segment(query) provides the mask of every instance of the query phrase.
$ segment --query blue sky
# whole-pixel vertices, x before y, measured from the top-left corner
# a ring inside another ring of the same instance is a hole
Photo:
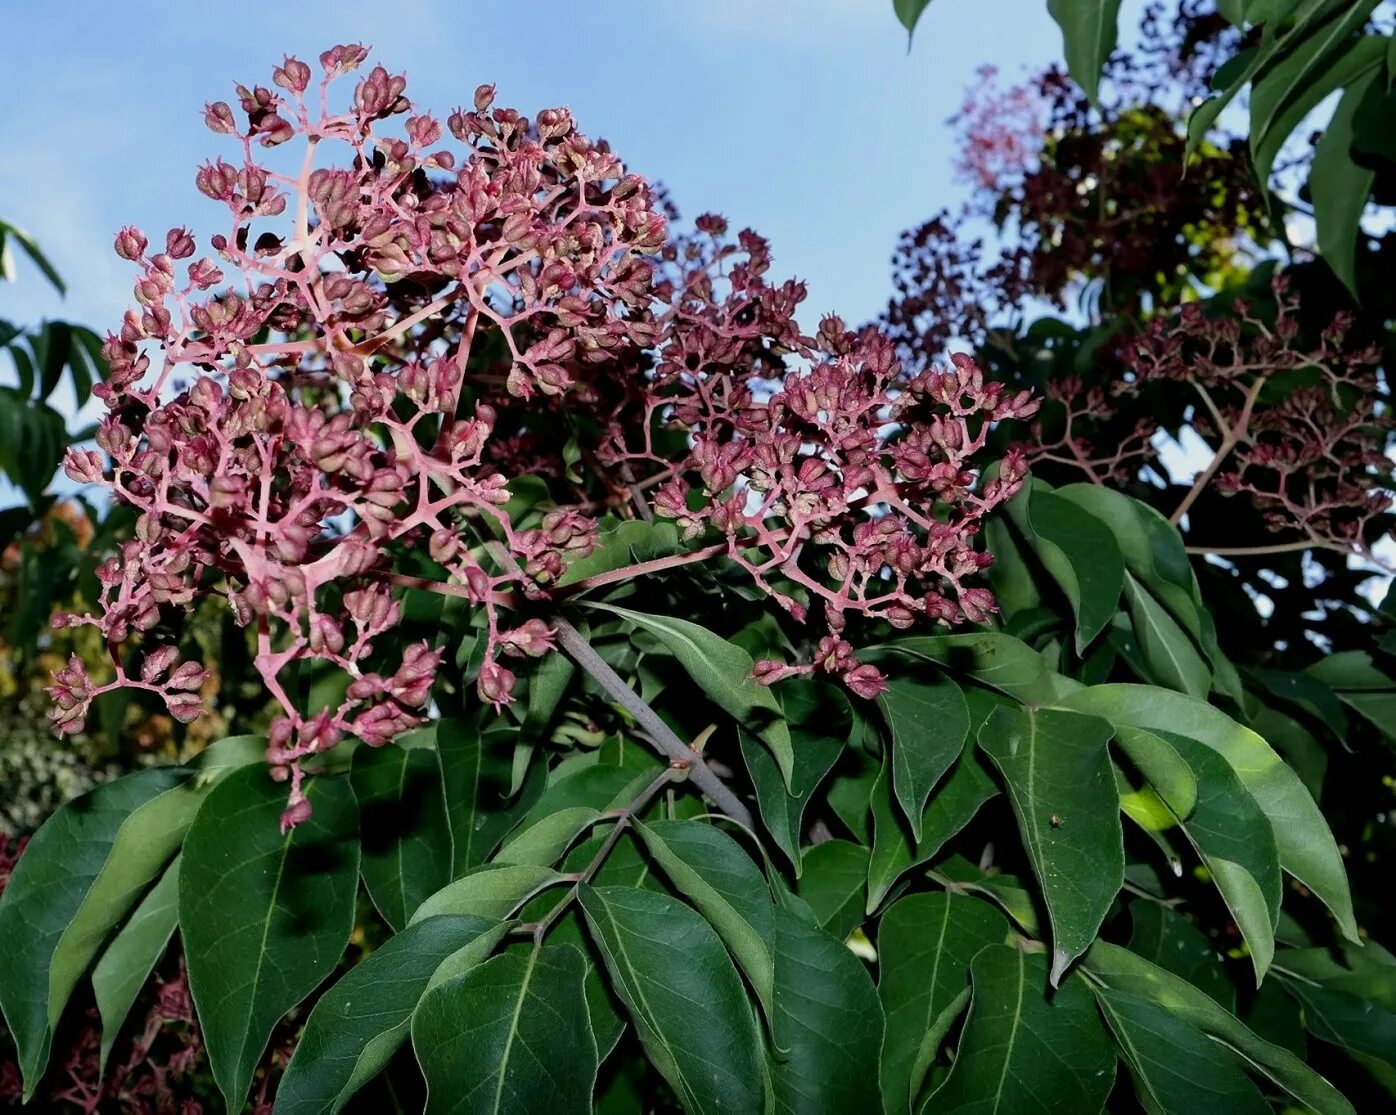
[[[202,240],[222,215],[193,189],[194,168],[211,155],[237,156],[234,146],[202,127],[203,102],[231,97],[234,81],[269,83],[270,69],[288,51],[310,60],[335,41],[363,41],[390,70],[407,72],[412,100],[443,115],[486,80],[498,84],[499,102],[526,111],[566,103],[588,134],[607,137],[632,169],[665,183],[687,216],[714,209],[772,239],[776,272],[809,281],[808,320],[834,309],[853,322],[875,316],[889,293],[889,259],[899,232],[963,195],[953,180],[950,117],[979,65],[991,61],[1012,77],[1059,57],[1062,43],[1042,0],[936,0],[924,16],[911,54],[888,0],[598,0],[584,5],[555,0],[351,0],[254,5],[30,0],[6,15],[8,105],[0,111],[0,215],[34,233],[70,284],[62,301],[24,263],[17,285],[0,284],[0,317],[16,321],[62,316],[104,330],[115,325],[129,300],[132,269],[109,250],[114,230],[134,222],[156,239],[172,224],[188,224]]]

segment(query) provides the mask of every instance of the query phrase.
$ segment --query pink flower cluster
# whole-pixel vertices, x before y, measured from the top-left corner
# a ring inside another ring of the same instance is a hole
[[[97,391],[108,408],[93,449],[71,450],[64,469],[75,481],[102,486],[140,514],[134,535],[102,569],[99,614],[57,616],[55,623],[97,626],[110,648],[115,677],[98,685],[76,659],[54,677],[54,721],[60,732],[78,731],[95,696],[122,685],[158,693],[182,721],[198,715],[204,670],[178,656],[179,618],[210,597],[222,598],[255,643],[255,667],[279,710],[269,729],[268,762],[291,786],[286,825],[308,817],[302,762],[350,736],[374,746],[423,721],[443,650],[424,641],[402,648],[403,587],[451,592],[477,610],[486,639],[475,688],[496,709],[511,700],[516,679],[505,660],[553,649],[549,622],[517,614],[520,600],[546,603],[566,564],[596,546],[596,510],[675,518],[691,538],[706,532],[797,620],[819,605],[828,630],[815,661],[867,696],[882,684],[842,637],[850,614],[897,625],[983,619],[994,607],[988,591],[969,582],[990,560],[972,545],[981,518],[1022,483],[1023,457],[1012,453],[983,485],[979,456],[992,421],[1030,415],[1036,404],[986,381],[965,357],[949,370],[904,374],[887,339],[826,319],[812,339],[794,321],[804,286],[768,283],[769,248],[750,231],[729,244],[720,218],[700,218],[697,236],[670,241],[663,202],[602,144],[581,136],[566,109],[546,109],[531,120],[494,104],[490,85],[443,121],[414,109],[401,78],[379,66],[357,79],[345,109],[331,108],[331,85],[362,66],[368,52],[351,44],[321,54],[321,76],[293,57],[274,70],[271,87],[237,88],[239,105],[207,105],[207,126],[241,145],[239,160],[209,162],[196,173],[197,189],[226,208],[229,223],[203,256],[189,231],[172,228],[158,246],[133,227],[116,235],[116,253],[138,267],[134,306],[104,346],[112,375]],[[288,669],[309,661],[331,664],[351,678],[338,706],[304,711],[282,685]],[[524,473],[558,479],[541,514],[516,522],[507,508],[510,480]],[[544,424],[559,418],[579,432],[575,457]],[[402,572],[407,557],[439,571],[429,579]],[[815,668],[762,666],[763,681]]]

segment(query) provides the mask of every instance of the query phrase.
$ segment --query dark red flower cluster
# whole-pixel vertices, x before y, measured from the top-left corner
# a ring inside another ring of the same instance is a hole
[[[378,66],[358,79],[343,111],[331,108],[332,83],[363,65],[367,51],[353,44],[324,52],[318,82],[307,64],[288,57],[266,87],[238,88],[239,105],[209,104],[207,125],[241,144],[241,159],[208,163],[195,175],[198,190],[226,207],[230,223],[201,256],[190,232],[172,228],[158,247],[134,227],[116,235],[116,252],[139,267],[134,306],[104,348],[111,367],[95,449],[73,449],[64,468],[75,481],[102,486],[140,513],[134,537],[101,569],[100,613],[57,617],[56,622],[97,626],[110,647],[115,677],[99,685],[76,659],[54,677],[54,721],[61,733],[79,729],[94,697],[120,685],[156,692],[182,721],[198,715],[204,671],[179,655],[179,617],[216,595],[255,639],[255,668],[280,710],[269,730],[268,762],[291,785],[286,825],[308,816],[301,762],[350,736],[377,746],[422,721],[443,651],[425,642],[392,651],[403,586],[448,588],[481,612],[486,638],[475,687],[496,708],[512,699],[510,656],[546,654],[554,643],[548,622],[510,611],[520,598],[543,601],[568,562],[594,548],[598,507],[675,517],[690,535],[712,529],[727,537],[726,549],[795,617],[817,602],[836,635],[850,612],[898,624],[983,618],[993,599],[968,581],[989,559],[971,546],[980,518],[1022,482],[1022,457],[1010,455],[989,485],[977,485],[987,423],[1032,412],[1026,394],[1009,396],[961,358],[953,370],[903,374],[885,337],[851,333],[831,318],[809,339],[794,320],[804,286],[768,283],[769,248],[750,231],[727,243],[722,220],[704,217],[689,240],[668,240],[664,202],[602,144],[581,136],[566,109],[545,109],[532,120],[494,105],[489,85],[443,122],[413,108],[402,78]],[[291,667],[312,660],[344,670],[351,679],[338,706],[303,711],[282,685]],[[576,478],[525,528],[504,508],[519,474]],[[859,692],[873,692],[872,674],[839,651],[837,671]],[[574,457],[544,422],[559,417],[583,431]],[[441,571],[431,583],[401,572],[409,550]],[[281,161],[291,140],[304,144],[298,160]]]
[[[1233,316],[1209,317],[1198,304],[1186,305],[1175,315],[1155,319],[1139,345],[1134,377],[1121,388],[1129,391],[1160,377],[1192,384],[1201,404],[1191,424],[1212,442],[1217,454],[1212,468],[1200,475],[1183,511],[1210,480],[1223,494],[1247,494],[1272,529],[1304,544],[1358,553],[1371,559],[1371,522],[1391,508],[1395,464],[1385,451],[1396,425],[1377,369],[1382,357],[1377,346],[1348,343],[1351,315],[1338,313],[1314,344],[1304,344],[1300,336],[1299,303],[1282,276],[1274,282],[1275,311],[1272,323],[1262,319],[1245,300],[1235,304]]]

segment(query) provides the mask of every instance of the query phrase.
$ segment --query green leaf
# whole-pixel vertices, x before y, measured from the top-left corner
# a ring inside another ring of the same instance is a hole
[[[353,929],[359,861],[357,808],[347,779],[324,776],[311,781],[306,792],[313,809],[311,817],[283,836],[278,828],[286,793],[261,767],[245,767],[231,773],[208,795],[186,837],[180,876],[179,913],[191,988],[215,1079],[231,1110],[240,1110],[256,1066],[278,1021],[334,970]]]
[[[561,881],[561,876],[550,867],[527,864],[491,864],[484,865],[457,879],[422,902],[408,924],[416,924],[430,917],[446,914],[469,915],[492,919],[505,919],[527,900],[544,889]]]
[[[972,748],[963,754],[939,789],[932,795],[921,818],[921,840],[914,840],[904,818],[893,806],[889,777],[885,765],[872,789],[873,836],[871,853],[867,866],[867,914],[873,913],[903,874],[934,857],[944,844],[971,821],[985,802],[996,795],[997,789]]]
[[[1051,983],[1057,986],[1070,963],[1089,947],[1124,881],[1123,836],[1119,816],[1119,801],[1107,748],[1114,728],[1104,719],[1054,710],[998,708],[980,731],[979,745],[1002,773],[1028,856],[1040,884],[1051,924],[1053,950]]]
[[[1150,1115],[1270,1115],[1271,1107],[1241,1069],[1236,1056],[1184,1020],[1152,1002],[1124,993],[1096,988],[1095,997],[1132,1076],[1140,1103]]]
[[[886,1017],[886,1033],[881,1054],[882,1109],[889,1114],[906,1112],[918,1094],[924,1079],[915,1072],[927,1039],[940,1015],[968,990],[971,959],[985,946],[1004,943],[1008,935],[1008,922],[994,907],[970,897],[945,893],[911,895],[893,904],[882,917],[877,936],[879,974],[877,991]]]
[[[436,738],[445,793],[445,808],[453,836],[453,875],[458,877],[485,861],[504,837],[518,823],[543,789],[545,774],[539,765],[515,798],[511,792],[514,733],[481,733],[472,726],[453,719],[438,722]]]
[[[685,1111],[698,1115],[708,1112],[761,1110],[765,1093],[760,1036],[739,977],[716,933],[699,914],[676,899],[630,887],[580,887],[580,901],[591,935],[601,951],[614,988],[624,1002],[649,1059],[674,1090]]]
[[[922,14],[932,0],[892,0],[894,11],[899,21],[908,33],[908,42],[913,33],[916,25]]]
[[[735,718],[751,727],[771,750],[787,787],[791,785],[794,764],[791,737],[779,704],[770,688],[752,680],[753,660],[745,650],[697,624],[672,617],[651,615],[600,603],[588,603],[617,615],[653,635],[672,653],[708,698]]]
[[[1212,674],[1205,661],[1188,636],[1157,600],[1130,575],[1126,573],[1125,588],[1133,628],[1139,648],[1156,684],[1204,699],[1212,686]]]
[[[358,747],[352,759],[351,785],[359,803],[362,838],[361,870],[365,885],[380,914],[394,930],[401,930],[422,901],[452,880],[452,835],[445,807],[440,763],[434,748],[391,745],[379,748]]]
[[[360,1088],[385,1066],[406,1040],[413,1013],[431,981],[447,961],[467,966],[482,961],[508,927],[500,923],[475,917],[450,915],[426,918],[392,937],[337,981],[314,1006],[276,1092],[276,1115],[317,1115],[338,1112]]]
[[[1024,490],[1008,504],[1008,512],[1069,601],[1076,619],[1075,647],[1079,655],[1092,643],[1115,615],[1124,583],[1125,571],[1120,548],[1110,527],[1077,502],[1064,499],[1040,483]]]
[[[1340,1047],[1370,1071],[1389,1092],[1396,1087],[1396,1015],[1369,999],[1299,979],[1286,979],[1283,986],[1300,1004],[1307,1030],[1320,1040]]]
[[[1186,819],[1196,808],[1198,797],[1198,782],[1192,768],[1171,743],[1144,729],[1128,726],[1116,727],[1114,738],[1115,742],[1158,794],[1160,799],[1177,818]]]
[[[1317,805],[1300,780],[1262,738],[1207,703],[1181,694],[1147,686],[1113,684],[1090,687],[1062,700],[1067,708],[1104,717],[1114,723],[1146,728],[1160,733],[1171,732],[1201,742],[1222,755],[1269,819],[1274,832],[1282,868],[1320,898],[1336,918],[1344,935],[1354,942],[1358,937],[1345,870],[1335,841]]]
[[[665,521],[649,522],[638,520],[625,520],[599,532],[596,548],[586,557],[570,562],[556,583],[559,588],[593,577],[642,562],[678,553],[681,548],[675,523]]]
[[[772,754],[747,731],[739,729],[740,749],[755,791],[759,814],[772,839],[794,866],[797,878],[803,869],[800,842],[804,812],[812,796],[837,761],[845,746],[842,739],[805,733],[798,734],[793,752],[791,776],[788,789]]]
[[[1101,1111],[1115,1079],[1115,1056],[1089,992],[1078,978],[1066,980],[1047,1000],[1047,958],[1005,944],[983,948],[971,961],[972,995],[970,1010],[950,1076],[919,1110],[938,1114],[960,1112],[1037,1112],[1068,1111],[1080,1115]]]
[[[962,691],[949,676],[939,674],[928,678],[893,677],[888,679],[888,689],[877,698],[892,736],[891,753],[894,794],[911,825],[914,841],[922,840],[922,815],[933,787],[960,756],[970,729],[969,711]]]
[[[132,1005],[166,950],[177,923],[177,907],[179,860],[178,855],[154,886],[145,896],[94,967],[91,980],[101,1022],[101,1041],[99,1065],[104,1067],[123,1023]]]
[[[1068,71],[1094,105],[1097,100],[1102,69],[1117,44],[1117,19],[1120,0],[1048,0],[1048,11],[1062,31]]]
[[[842,840],[828,840],[815,845],[805,852],[805,870],[798,880],[796,894],[808,905],[820,927],[843,941],[863,922],[868,871],[868,850],[861,845]]]
[[[501,954],[429,990],[412,1017],[412,1041],[428,1086],[427,1115],[516,1112],[589,1112],[599,1063],[583,990],[586,963],[580,951],[569,944]]]
[[[845,1112],[877,1108],[879,1053],[883,1038],[883,1012],[865,965],[840,941],[788,910],[779,910],[776,923],[774,1044],[778,1052],[772,1067],[776,1112]]]
[[[19,1054],[27,1098],[32,1095],[47,1063],[51,1036],[71,992],[110,931],[134,905],[177,850],[199,798],[188,786],[189,772],[172,768],[157,768],[133,774],[104,785],[60,808],[36,833],[21,856],[0,899],[0,1005]]]
[[[1356,255],[1361,216],[1368,203],[1376,172],[1353,161],[1350,151],[1353,137],[1353,116],[1378,74],[1371,69],[1347,88],[1315,148],[1310,170],[1309,187],[1313,202],[1318,250],[1335,274],[1356,298]]]
[[[1234,987],[1222,968],[1216,951],[1203,933],[1191,922],[1170,908],[1148,900],[1137,900],[1130,905],[1132,929],[1128,947],[1132,952],[1185,980],[1209,995],[1227,1010],[1234,1010],[1236,996]]]
[[[0,221],[0,233],[5,241],[12,240],[20,244],[25,253],[61,296],[66,294],[66,285],[52,264],[40,249],[34,238],[24,230],[6,221]],[[13,279],[13,270],[6,269],[4,275],[6,279]]]
[[[1262,810],[1221,755],[1201,743],[1176,734],[1160,731],[1158,735],[1175,748],[1192,768],[1197,778],[1198,798],[1194,812],[1181,826],[1205,863],[1247,943],[1259,985],[1274,955],[1274,936],[1282,894],[1282,883],[1274,830]]]
[[[1125,949],[1098,940],[1088,953],[1082,966],[1108,988],[1154,1002],[1228,1048],[1299,1101],[1320,1115],[1354,1115],[1352,1107],[1332,1085],[1289,1051],[1260,1038],[1202,990]]]
[[[521,829],[504,844],[492,861],[498,864],[524,864],[547,867],[556,862],[576,839],[593,825],[601,815],[598,810],[589,806],[577,806],[563,809],[541,818]]]
[[[775,936],[775,908],[767,883],[754,862],[731,837],[702,821],[679,821],[636,822],[635,829],[645,846],[676,888],[698,908],[723,940],[752,985],[768,1016],[772,1017],[775,963],[770,946]]]
[[[932,661],[954,672],[966,675],[981,683],[1027,704],[1051,704],[1061,695],[1060,683],[1067,682],[1050,671],[1041,655],[1019,639],[996,632],[976,632],[953,635],[909,637],[869,650],[894,653]],[[1075,683],[1066,683],[1067,690],[1076,688]]]

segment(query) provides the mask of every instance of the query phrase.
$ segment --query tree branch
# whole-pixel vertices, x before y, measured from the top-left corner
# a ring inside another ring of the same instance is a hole
[[[629,713],[670,760],[687,770],[689,780],[705,793],[721,811],[750,828],[753,823],[751,813],[711,769],[701,755],[676,735],[653,710],[604,660],[568,620],[560,615],[550,617],[562,649]]]

